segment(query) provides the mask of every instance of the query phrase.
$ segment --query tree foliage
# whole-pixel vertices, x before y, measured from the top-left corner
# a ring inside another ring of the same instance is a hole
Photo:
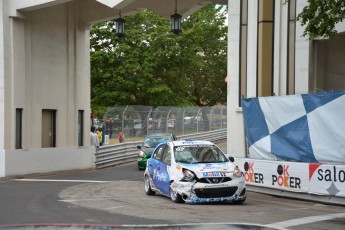
[[[226,86],[224,79],[226,75],[227,59],[227,28],[224,24],[226,11],[222,8],[213,5],[209,5],[182,21],[182,32],[179,36],[170,32],[170,22],[166,19],[153,12],[145,10],[135,15],[126,17],[126,36],[121,38],[115,36],[115,24],[114,20],[94,25],[91,31],[91,104],[93,112],[101,115],[108,106],[129,105],[174,106],[213,105],[226,102]]]
[[[334,36],[337,32],[335,26],[337,23],[342,22],[345,16],[345,0],[307,0],[308,4],[297,17],[297,20],[301,22],[302,25],[306,27],[304,31],[303,36],[308,37],[311,39],[316,38],[330,38]]]

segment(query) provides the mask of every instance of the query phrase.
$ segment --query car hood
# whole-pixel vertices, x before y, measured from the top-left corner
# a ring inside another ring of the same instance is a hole
[[[209,163],[189,164],[179,163],[180,167],[193,171],[199,178],[204,177],[221,177],[225,175],[219,173],[226,173],[226,175],[231,174],[233,173],[235,166],[233,163],[229,162],[225,162],[221,163]]]
[[[156,148],[152,148],[142,147],[141,150],[146,154],[152,153],[152,151]]]

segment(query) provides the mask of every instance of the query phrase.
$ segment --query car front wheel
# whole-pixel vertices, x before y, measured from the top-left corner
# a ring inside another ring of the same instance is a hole
[[[155,195],[155,193],[151,188],[150,180],[148,176],[146,174],[145,176],[145,180],[144,184],[145,183],[144,185],[146,194],[149,195]]]
[[[245,202],[246,198],[242,199],[244,200],[239,200],[231,202],[234,204],[241,204]]]
[[[183,201],[182,197],[179,193],[175,192],[171,189],[170,190],[170,194],[171,200],[175,203],[182,203]]]

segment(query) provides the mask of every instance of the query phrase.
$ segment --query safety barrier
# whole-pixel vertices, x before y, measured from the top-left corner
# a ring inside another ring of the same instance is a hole
[[[136,160],[138,155],[138,151],[137,146],[141,144],[142,140],[137,142],[133,142],[123,143],[113,145],[101,146],[95,154],[95,164],[98,169],[112,166],[129,162],[132,162]],[[216,130],[207,132],[196,133],[178,136],[177,137],[182,140],[207,140],[216,143],[223,142],[227,137],[227,129],[220,129]]]
[[[95,119],[92,120],[92,125],[98,127],[103,127],[103,133],[111,135],[110,133],[115,134],[122,128],[126,138],[142,136],[153,133],[169,132],[184,135],[183,134],[204,132],[226,128],[227,124],[227,110],[226,106],[200,107],[196,106],[188,107],[180,107],[160,106],[156,107],[139,105],[131,105],[127,106],[123,106],[109,107],[104,115],[103,120]]]

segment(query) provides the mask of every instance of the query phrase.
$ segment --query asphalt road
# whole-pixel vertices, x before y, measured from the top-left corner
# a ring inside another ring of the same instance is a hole
[[[73,172],[53,175],[44,175],[19,179],[0,180],[0,228],[19,227],[52,225],[54,228],[70,226],[110,226],[133,228],[138,225],[144,228],[163,228],[182,229],[202,224],[204,228],[199,226],[194,229],[228,229],[230,224],[250,224],[254,226],[244,229],[345,229],[345,207],[281,198],[252,192],[248,192],[248,197],[245,203],[241,205],[236,205],[229,203],[218,203],[195,205],[173,203],[169,198],[162,196],[147,196],[144,191],[143,172],[138,170],[135,162],[114,167],[98,170]],[[182,224],[183,227],[176,228],[176,224]],[[236,228],[232,225],[232,229]]]

